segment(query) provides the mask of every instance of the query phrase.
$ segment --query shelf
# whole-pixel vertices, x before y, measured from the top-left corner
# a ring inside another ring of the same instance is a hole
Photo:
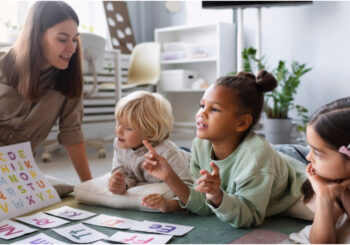
[[[175,50],[163,49],[163,54],[161,62],[161,70],[182,70],[182,76],[168,75],[169,79],[163,76],[160,80],[157,89],[168,99],[172,106],[174,118],[174,126],[176,133],[191,137],[195,137],[196,125],[194,118],[198,110],[200,101],[206,89],[190,89],[192,83],[186,83],[187,73],[193,71],[199,76],[190,82],[195,82],[200,77],[209,85],[213,84],[217,78],[225,75],[234,70],[236,57],[235,46],[236,35],[235,34],[235,24],[229,23],[218,23],[213,24],[194,26],[175,26],[155,29],[155,41],[160,43],[164,49],[164,44],[179,43],[186,45],[190,48],[194,48],[197,43],[199,48],[202,44],[208,46],[206,56],[196,57],[190,56],[187,54],[200,54],[190,49],[182,53],[172,54]],[[166,50],[170,53],[164,56]],[[164,61],[163,58],[170,58]],[[173,90],[166,90],[173,88]]]
[[[217,60],[217,58],[215,57],[209,57],[207,58],[200,58],[182,59],[177,59],[173,60],[161,61],[162,66],[163,65],[168,64],[178,64],[191,63],[195,63],[212,62],[216,62]]]

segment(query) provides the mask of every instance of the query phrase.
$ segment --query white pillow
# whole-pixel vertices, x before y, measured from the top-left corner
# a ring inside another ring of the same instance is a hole
[[[135,209],[139,210],[155,212],[160,212],[156,209],[151,209],[142,205],[142,198],[149,194],[156,193],[162,194],[165,199],[171,199],[175,197],[174,193],[173,193],[165,183],[140,183],[136,186],[129,188],[125,194],[119,195],[114,194],[108,190],[108,180],[111,175],[112,174],[108,173],[100,177],[87,181],[75,186],[74,191],[75,196],[78,201],[85,204],[92,205],[104,206],[108,207],[124,209]]]

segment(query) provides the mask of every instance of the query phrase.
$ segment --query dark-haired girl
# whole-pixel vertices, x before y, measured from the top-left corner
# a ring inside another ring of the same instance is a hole
[[[304,200],[311,208],[314,212],[314,218],[312,226],[307,226],[298,234],[292,234],[290,238],[301,243],[350,243],[350,157],[350,97],[346,97],[332,102],[318,109],[311,118],[307,126],[307,140],[311,149],[306,159],[310,162],[306,170],[308,180],[304,184],[302,189],[305,194]]]
[[[165,182],[179,198],[182,207],[200,215],[215,213],[218,218],[236,227],[248,227],[261,224],[266,216],[274,215],[285,211],[298,201],[302,195],[300,189],[305,177],[305,165],[289,156],[277,153],[265,139],[251,131],[252,127],[258,122],[263,107],[264,97],[264,92],[271,91],[277,86],[277,81],[271,74],[261,70],[256,78],[254,74],[242,72],[234,76],[226,76],[220,78],[206,90],[200,102],[200,107],[196,115],[197,135],[192,144],[191,173],[196,180],[196,186],[192,188],[185,185],[171,168],[164,158],[160,156],[150,146],[143,166],[148,171]]]
[[[36,1],[30,10],[19,38],[11,49],[6,53],[0,55],[0,145],[7,145],[30,141],[34,152],[40,142],[45,140],[57,120],[59,127],[58,141],[65,146],[82,182],[91,178],[84,142],[84,136],[81,129],[81,124],[83,112],[82,99],[83,80],[81,66],[81,55],[78,29],[79,21],[78,17],[72,8],[64,2],[56,1]]]

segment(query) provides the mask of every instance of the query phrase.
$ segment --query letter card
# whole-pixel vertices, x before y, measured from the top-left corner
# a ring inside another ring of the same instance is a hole
[[[132,227],[131,228],[130,230],[140,231],[158,233],[167,234],[177,236],[181,236],[187,233],[193,229],[195,227],[191,226],[179,225],[175,224],[156,222],[151,221],[144,220],[144,221],[139,223]]]
[[[19,241],[14,242],[13,244],[67,244],[63,242],[53,238],[43,233],[40,233],[36,235]]]
[[[112,228],[124,229],[128,229],[137,224],[141,222],[139,221],[138,221],[130,219],[107,215],[101,214],[100,215],[85,221],[82,222],[85,223],[94,225]]]
[[[165,235],[149,234],[133,233],[127,232],[123,232],[119,231],[110,237],[105,239],[106,240],[123,243],[138,244],[164,244],[168,242],[172,237],[172,236]]]
[[[40,212],[37,213],[29,216],[19,217],[15,218],[15,219],[31,225],[36,226],[43,229],[47,228],[51,228],[59,226],[70,222],[66,220],[65,220]]]
[[[33,229],[21,224],[20,223],[9,220],[5,220],[0,222],[0,238],[7,240],[24,235],[25,234],[34,232],[37,229]]]
[[[91,216],[95,216],[97,214],[88,211],[77,209],[68,206],[64,206],[59,208],[47,211],[44,212],[55,216],[61,217],[72,220],[80,220],[91,217]]]
[[[0,147],[0,221],[3,220],[13,218],[18,216],[53,204],[61,201],[56,191],[37,166],[35,162],[29,142]]]
[[[104,234],[97,231],[86,226],[81,223],[78,223],[78,224],[70,226],[65,226],[67,227],[53,229],[53,231],[75,243],[90,243],[103,239],[107,237],[108,236]]]

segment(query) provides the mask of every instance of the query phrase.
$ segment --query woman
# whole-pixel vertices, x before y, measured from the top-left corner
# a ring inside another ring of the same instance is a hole
[[[58,142],[65,147],[82,182],[92,178],[88,164],[81,124],[83,113],[82,99],[83,81],[81,66],[81,55],[78,29],[79,21],[78,16],[70,6],[63,2],[55,1],[38,1],[31,7],[20,36],[12,48],[0,57],[0,145],[7,145],[30,141],[33,151],[47,136],[54,125],[58,120],[59,126]]]

